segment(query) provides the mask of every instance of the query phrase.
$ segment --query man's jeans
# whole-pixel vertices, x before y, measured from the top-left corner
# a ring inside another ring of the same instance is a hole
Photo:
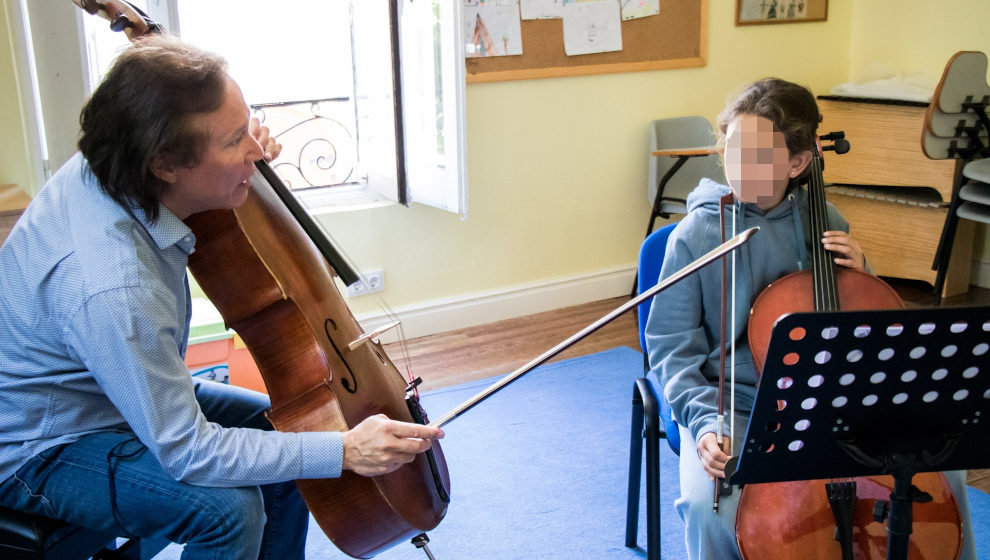
[[[0,484],[0,506],[64,520],[79,525],[122,535],[164,539],[185,544],[182,559],[303,559],[309,518],[307,509],[293,481],[257,487],[217,488],[194,486],[175,481],[164,472],[153,455],[130,432],[105,432],[88,435],[75,442],[44,451],[20,468],[15,475]],[[266,395],[227,385],[196,380],[196,396],[207,419],[223,426],[273,429],[263,414],[270,404]]]

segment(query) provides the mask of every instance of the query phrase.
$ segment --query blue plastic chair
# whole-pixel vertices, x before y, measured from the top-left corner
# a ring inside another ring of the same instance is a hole
[[[642,453],[645,440],[646,454],[647,533],[647,560],[660,559],[660,499],[659,440],[665,438],[672,450],[679,455],[680,441],[679,432],[668,405],[662,395],[658,396],[651,382],[645,376],[650,371],[645,340],[645,328],[653,298],[649,298],[640,304],[637,309],[640,344],[644,354],[644,376],[635,381],[632,403],[632,416],[626,526],[626,546],[632,548],[637,546],[640,483],[642,472]],[[676,224],[669,224],[655,231],[645,239],[640,248],[637,281],[637,292],[642,293],[658,282],[668,239]]]
[[[642,293],[651,288],[658,282],[663,262],[668,239],[677,223],[664,226],[649,236],[641,246],[639,256],[638,269],[637,292]],[[663,424],[661,432],[674,452],[679,454],[680,438],[676,423],[673,419],[669,406],[661,394],[659,399],[660,409],[660,414]],[[651,297],[640,304],[637,309],[639,339],[641,348],[644,354],[644,376],[649,370],[649,366],[645,338],[645,329],[653,298]]]

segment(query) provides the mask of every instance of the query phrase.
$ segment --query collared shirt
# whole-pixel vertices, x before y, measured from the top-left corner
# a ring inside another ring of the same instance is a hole
[[[149,223],[140,208],[124,208],[105,195],[81,154],[74,155],[44,187],[14,227],[0,252],[0,481],[9,477],[28,459],[46,449],[98,431],[130,430],[145,444],[171,476],[191,484],[226,487],[255,485],[302,478],[327,478],[340,476],[343,453],[340,432],[289,433],[221,427],[206,420],[195,399],[192,381],[183,359],[187,344],[191,306],[186,276],[187,257],[194,251],[195,238],[190,229],[164,206],[157,222]]]

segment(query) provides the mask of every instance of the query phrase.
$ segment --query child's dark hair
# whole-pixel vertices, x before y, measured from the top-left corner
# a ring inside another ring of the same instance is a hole
[[[776,78],[764,78],[747,86],[719,115],[717,125],[723,140],[729,124],[738,116],[742,114],[754,115],[770,120],[778,130],[784,134],[787,147],[792,155],[808,150],[814,150],[816,133],[820,119],[820,114],[813,94],[804,86]]]
[[[151,172],[150,163],[157,156],[174,165],[191,167],[197,164],[205,146],[208,132],[196,123],[198,115],[216,110],[223,103],[226,80],[226,63],[223,58],[188,45],[169,35],[151,35],[140,39],[118,57],[106,77],[83,108],[80,117],[82,132],[78,146],[104,191],[122,206],[139,206],[151,222],[157,220],[162,196],[167,186]]]

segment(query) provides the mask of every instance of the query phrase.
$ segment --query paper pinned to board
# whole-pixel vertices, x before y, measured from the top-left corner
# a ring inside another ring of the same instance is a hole
[[[515,0],[501,0],[482,2],[475,0],[465,0],[463,12],[466,49],[466,58],[481,57],[521,55],[523,51],[519,3]]]
[[[558,19],[563,17],[563,7],[566,0],[520,0],[521,16],[523,20],[544,19]]]
[[[565,53],[569,56],[617,51],[622,50],[620,3],[615,0],[597,0],[595,1],[567,2],[564,6],[563,30]]]
[[[623,21],[628,20],[641,18],[659,14],[659,0],[621,0],[621,16]]]
[[[562,19],[565,4],[598,0],[519,0],[522,20],[547,19]],[[659,14],[660,0],[620,0],[621,16],[622,21],[641,18]]]

